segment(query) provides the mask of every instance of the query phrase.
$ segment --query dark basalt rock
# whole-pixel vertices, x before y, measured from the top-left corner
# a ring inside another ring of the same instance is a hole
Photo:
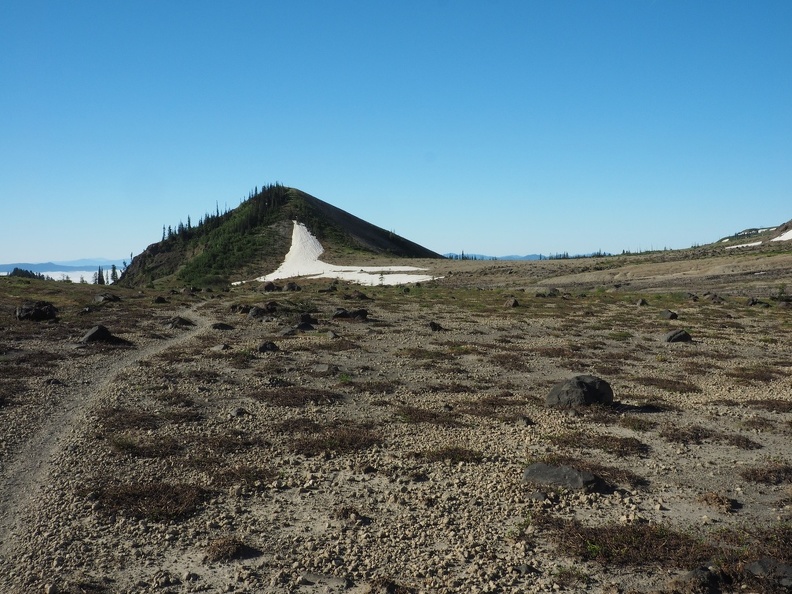
[[[591,490],[601,481],[593,474],[586,471],[581,471],[571,467],[562,465],[552,465],[540,462],[532,464],[525,468],[523,474],[522,481],[529,484],[559,487],[578,490]]]
[[[671,331],[664,335],[663,342],[691,342],[692,338],[690,334],[685,330],[681,329]]]
[[[611,386],[604,380],[595,376],[587,375],[579,375],[569,379],[563,380],[555,385],[547,396],[545,402],[546,407],[559,408],[569,408],[577,406],[596,404],[612,404],[614,395]]]
[[[82,344],[94,343],[97,342],[106,344],[121,345],[127,346],[132,344],[130,342],[114,335],[103,325],[97,325],[89,330],[79,341]]]
[[[44,301],[38,301],[34,302],[26,302],[16,308],[15,315],[18,320],[27,320],[36,321],[53,320],[57,318],[58,310],[52,303]]]

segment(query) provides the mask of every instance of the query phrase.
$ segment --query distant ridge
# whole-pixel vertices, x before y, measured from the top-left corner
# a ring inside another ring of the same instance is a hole
[[[122,261],[109,260],[105,259],[84,259],[80,260],[57,263],[50,262],[42,263],[20,263],[0,264],[0,273],[9,273],[16,268],[37,273],[52,272],[76,272],[96,269],[100,266],[109,270],[114,263],[119,269],[124,265]]]
[[[264,272],[274,270],[281,264],[290,246],[293,221],[303,223],[322,244],[326,259],[354,257],[357,253],[402,258],[442,258],[442,256],[420,245],[379,227],[297,189],[276,184],[255,190],[237,208],[224,212],[207,213],[196,226],[180,223],[176,229],[163,230],[163,240],[148,246],[144,252],[135,257],[119,280],[120,285],[137,286],[165,279],[178,283],[198,286],[217,285],[259,276]]]

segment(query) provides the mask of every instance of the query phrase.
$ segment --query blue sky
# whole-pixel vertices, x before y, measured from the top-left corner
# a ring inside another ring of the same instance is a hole
[[[253,187],[277,181],[297,188],[439,252],[463,250],[493,255],[676,248],[707,242],[747,227],[779,224],[792,216],[792,1],[597,1],[462,0],[380,1],[81,1],[4,0],[0,22],[0,262],[60,260],[87,257],[129,258],[160,238],[162,228],[219,208],[237,206]]]

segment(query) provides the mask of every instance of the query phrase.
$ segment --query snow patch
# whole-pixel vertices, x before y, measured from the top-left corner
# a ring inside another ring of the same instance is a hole
[[[783,241],[792,240],[792,228],[781,235],[777,237],[772,239],[771,241]]]
[[[317,238],[301,223],[294,221],[291,246],[283,262],[273,273],[253,279],[260,282],[280,280],[299,277],[308,278],[331,278],[345,280],[368,286],[385,285],[395,285],[429,281],[439,277],[411,273],[427,269],[408,266],[365,267],[332,265],[321,261],[318,257],[325,251]],[[238,281],[235,285],[242,284]]]
[[[732,249],[750,247],[757,246],[762,244],[762,241],[758,241],[756,242],[755,242],[744,244],[730,246],[726,246],[725,249]]]

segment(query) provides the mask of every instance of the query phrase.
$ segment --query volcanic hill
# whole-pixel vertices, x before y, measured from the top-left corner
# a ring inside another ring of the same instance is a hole
[[[180,283],[199,286],[226,285],[230,282],[258,276],[263,272],[277,268],[289,250],[294,220],[302,223],[323,245],[326,258],[342,258],[354,255],[379,255],[401,258],[443,258],[439,254],[382,228],[376,226],[300,190],[276,184],[252,192],[247,200],[231,211],[205,214],[196,226],[180,224],[176,229],[163,230],[163,240],[149,246],[131,262],[119,281],[121,286],[141,286],[155,281],[171,279]]]

